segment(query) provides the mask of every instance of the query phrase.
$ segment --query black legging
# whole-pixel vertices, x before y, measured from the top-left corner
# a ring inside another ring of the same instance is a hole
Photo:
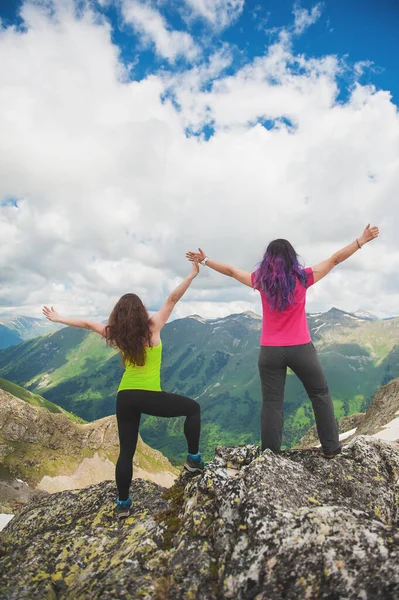
[[[171,393],[141,390],[124,390],[117,393],[116,414],[118,426],[120,446],[120,452],[116,467],[116,481],[119,499],[124,500],[128,498],[132,475],[132,463],[137,443],[141,412],[153,416],[168,417],[186,416],[184,431],[187,441],[189,453],[194,454],[198,453],[200,432],[200,407],[197,402],[187,397]]]

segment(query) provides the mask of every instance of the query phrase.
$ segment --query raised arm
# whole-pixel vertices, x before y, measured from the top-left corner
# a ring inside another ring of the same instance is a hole
[[[199,272],[199,267],[198,262],[196,259],[193,263],[192,268],[188,276],[171,292],[160,310],[151,317],[152,333],[159,332],[168,320],[175,306],[185,293]]]
[[[224,275],[231,277],[235,279],[241,283],[248,286],[252,288],[251,273],[243,270],[238,269],[229,265],[221,263],[207,257],[203,250],[199,248],[197,253],[191,251],[186,253],[186,257],[191,261],[196,260],[207,266],[212,269]]]
[[[370,227],[368,223],[362,235],[353,242],[335,253],[328,259],[323,261],[312,268],[314,276],[314,281],[315,283],[321,279],[326,275],[337,265],[341,263],[353,255],[356,251],[360,250],[363,245],[378,237],[379,233],[379,230],[377,226]]]
[[[106,325],[102,324],[102,323],[90,321],[86,319],[73,318],[63,317],[57,313],[53,307],[50,308],[45,305],[42,310],[43,313],[48,320],[70,326],[72,327],[88,329],[106,337],[105,329]]]

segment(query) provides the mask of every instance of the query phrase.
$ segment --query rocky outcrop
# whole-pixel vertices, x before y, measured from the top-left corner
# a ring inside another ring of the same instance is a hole
[[[356,429],[364,417],[365,413],[354,413],[354,414],[346,416],[338,420],[338,426],[339,434],[343,434],[354,429]],[[316,425],[313,425],[305,435],[295,447],[295,448],[300,449],[309,448],[315,446],[319,446],[320,443],[317,432]]]
[[[53,413],[44,408],[33,406],[0,389],[0,461],[7,476],[0,474],[0,480],[4,480],[10,491],[9,479],[13,482],[18,478],[26,482],[32,487],[51,492],[67,489],[79,488],[108,479],[113,478],[115,464],[119,450],[117,427],[115,416],[111,416],[86,424],[80,424],[71,420],[64,413]],[[161,453],[149,447],[139,438],[137,449],[134,459],[135,476],[152,480],[166,486],[172,485],[178,472]],[[2,489],[0,485],[0,504],[6,500],[1,494]]]
[[[358,426],[357,433],[371,435],[378,433],[381,429],[398,416],[399,406],[399,379],[395,379],[386,385],[382,387],[376,392],[368,409]]]
[[[346,442],[352,439],[356,435],[372,435],[376,437],[395,419],[399,416],[399,379],[395,379],[378,390],[375,394],[371,402],[369,407],[365,413],[357,413],[344,417],[338,421],[339,433],[342,434],[356,430],[355,432],[345,438]],[[316,426],[314,424],[309,430],[305,436],[301,439],[295,448],[309,448],[320,444],[317,434]],[[395,435],[389,439],[396,440]]]
[[[20,513],[4,530],[1,539],[0,596],[12,600],[54,598],[75,600],[79,599],[210,600],[302,600],[337,599],[392,600],[399,596],[399,569],[398,498],[399,452],[395,445],[360,436],[348,444],[336,459],[327,462],[317,450],[291,450],[277,456],[268,450],[260,454],[257,447],[218,448],[215,458],[201,475],[190,479],[185,476],[166,492],[151,482],[133,481],[131,493],[133,500],[132,514],[124,523],[117,523],[114,514],[114,484],[108,482],[79,491],[59,493],[40,499]]]

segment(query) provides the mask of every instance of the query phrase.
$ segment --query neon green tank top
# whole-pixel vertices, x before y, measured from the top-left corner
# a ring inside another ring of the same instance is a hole
[[[146,348],[146,357],[145,364],[142,366],[133,365],[129,363],[126,364],[124,373],[119,386],[118,391],[136,389],[152,391],[161,391],[160,375],[162,355],[162,342],[157,346]]]

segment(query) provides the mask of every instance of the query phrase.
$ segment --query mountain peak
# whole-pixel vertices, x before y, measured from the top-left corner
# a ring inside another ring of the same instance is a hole
[[[262,320],[262,316],[254,312],[249,310],[250,311],[244,311],[246,312],[242,313],[243,316],[259,320]]]
[[[350,314],[342,310],[335,307],[333,307],[329,309],[325,314],[343,315],[348,314]]]
[[[347,317],[345,318],[355,319],[359,321],[364,321],[377,320],[377,318],[369,313],[364,312],[366,311],[361,311],[356,313],[354,312],[344,311],[335,307],[330,308],[325,314],[336,318],[342,318]]]
[[[195,320],[197,321],[205,324],[206,322],[200,315],[194,314],[195,315],[190,315],[186,318],[190,319]]]

